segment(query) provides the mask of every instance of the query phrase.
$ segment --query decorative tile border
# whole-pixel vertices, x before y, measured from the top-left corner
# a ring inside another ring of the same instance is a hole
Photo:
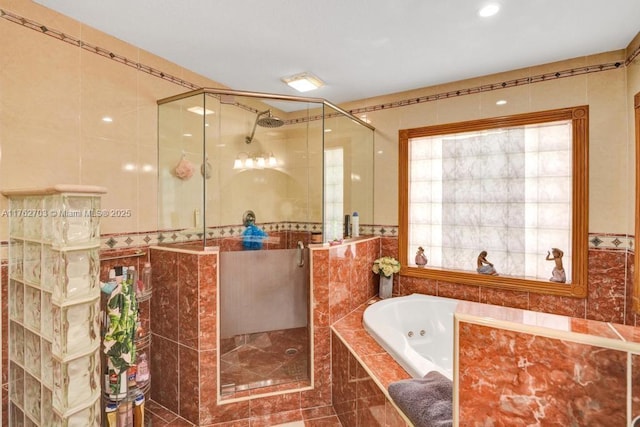
[[[622,62],[613,62],[574,68],[492,83],[479,86],[400,100],[381,104],[367,106],[346,111],[354,115],[369,112],[401,107],[445,99],[520,86],[587,74],[612,70],[628,66],[634,59],[640,55],[640,45]],[[198,85],[120,55],[109,50],[90,44],[34,21],[4,10],[0,8],[0,17],[9,21],[78,47],[159,78],[192,90],[201,88]],[[325,116],[318,115],[290,120],[285,123],[289,124],[301,123],[319,120],[324,118],[342,116],[338,113]],[[239,105],[244,108],[254,110],[253,108]]]
[[[613,234],[589,234],[589,249],[625,250],[634,251],[634,236]]]
[[[151,246],[165,243],[179,243],[202,240],[202,233],[198,233],[191,230],[164,230],[133,233],[101,234],[100,250],[128,249]],[[634,236],[630,235],[594,233],[589,235],[589,249],[625,251],[635,252]],[[269,223],[262,226],[263,230],[267,232],[283,232],[287,231],[300,232],[322,232],[322,225],[318,223],[286,222],[284,223]],[[398,237],[398,226],[382,225],[361,225],[361,235],[389,237]],[[240,236],[244,230],[243,226],[236,225],[208,229],[206,238],[216,238]],[[8,241],[0,241],[0,261],[8,261]]]

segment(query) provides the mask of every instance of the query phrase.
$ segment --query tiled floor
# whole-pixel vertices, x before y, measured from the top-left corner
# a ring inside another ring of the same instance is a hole
[[[223,394],[238,391],[305,380],[309,380],[309,336],[307,327],[242,335],[227,339],[221,339],[220,378]]]
[[[284,424],[274,424],[270,427],[343,427],[331,406],[321,408],[313,408],[302,410],[297,414],[301,420],[289,422]],[[180,417],[153,401],[149,401],[146,406],[146,415],[145,426],[160,427],[194,427],[194,425]],[[224,427],[239,426],[247,427],[253,426],[255,421],[257,425],[264,426],[264,416],[259,419],[250,419],[238,420],[235,422],[223,423]]]

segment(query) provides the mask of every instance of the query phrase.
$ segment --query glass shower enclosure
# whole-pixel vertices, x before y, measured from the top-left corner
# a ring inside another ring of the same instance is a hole
[[[322,99],[216,89],[200,89],[158,101],[158,223],[164,244],[192,250],[219,250],[218,314],[218,363],[220,394],[231,398],[244,390],[286,384],[293,388],[310,386],[312,379],[312,328],[309,247],[348,237],[353,231],[345,229],[346,217],[358,212],[361,236],[369,234],[373,218],[373,126]]]

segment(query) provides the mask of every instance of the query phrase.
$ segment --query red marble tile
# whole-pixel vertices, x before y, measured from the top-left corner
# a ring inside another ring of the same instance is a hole
[[[177,414],[179,409],[178,406],[178,385],[179,375],[178,344],[162,337],[154,334],[151,345],[151,376],[153,385],[151,389],[151,398],[161,405]]]
[[[199,424],[199,411],[200,403],[199,398],[201,394],[199,384],[199,359],[197,350],[180,345],[179,348],[179,359],[180,363],[179,368],[179,406],[178,415],[183,418],[195,424]]]
[[[349,245],[345,246],[337,246],[329,248],[329,280],[332,282],[350,283],[351,277],[351,269],[352,259],[348,251]]]
[[[547,425],[625,425],[626,367],[626,353],[575,343],[461,322],[460,326],[459,367],[460,425],[481,419],[494,425],[539,425],[540,421]]]
[[[380,252],[379,256],[391,256],[398,259],[398,241],[397,237],[380,237]]]
[[[348,314],[350,310],[350,283],[346,282],[338,282],[331,280],[329,283],[329,322],[332,324]]]
[[[365,309],[369,305],[363,305],[352,311],[346,316],[341,319],[337,322],[332,325],[336,330],[340,331],[360,329],[363,329],[362,317]]]
[[[177,341],[179,328],[177,319],[179,318],[178,307],[178,283],[177,260],[177,252],[151,248],[150,255],[153,271],[154,284],[153,293],[151,300],[151,326],[154,333],[173,341]]]
[[[397,292],[397,296],[403,296],[415,293],[430,295],[437,295],[438,291],[437,284],[438,284],[436,280],[427,279],[411,277],[399,277]]]
[[[250,427],[251,425],[250,419],[242,419],[240,420],[232,421],[213,424],[210,426],[215,427]]]
[[[385,406],[385,427],[409,427],[409,425],[391,402],[387,399]]]
[[[349,360],[352,356],[347,348],[336,335],[332,333],[332,389],[334,404],[337,402],[347,402],[351,401],[355,402],[356,398],[356,383],[351,381]],[[355,406],[352,408],[342,408],[346,411],[355,411]]]
[[[529,303],[529,292],[520,291],[516,291],[486,287],[480,287],[480,302],[483,303],[502,306],[524,309],[528,309]]]
[[[364,303],[371,297],[371,289],[369,285],[373,273],[366,270],[360,273],[359,274],[355,268],[351,275],[349,309],[352,310]],[[365,266],[360,266],[361,270],[363,267],[368,268]]]
[[[335,412],[332,406],[328,405],[324,406],[321,406],[304,409],[301,412],[304,420],[308,420],[328,417],[335,416]]]
[[[585,318],[586,303],[585,299],[538,294],[534,293],[530,293],[529,298],[529,310],[554,314],[564,315],[570,317]]]
[[[316,327],[325,327],[330,325],[329,285],[329,250],[312,250],[313,266],[313,280],[312,284],[313,298],[313,322]]]
[[[631,342],[640,343],[640,327],[635,326],[631,326],[616,324],[608,324],[613,328],[627,341]]]
[[[299,409],[285,412],[279,412],[270,414],[266,414],[261,416],[255,417],[251,417],[251,427],[269,427],[274,426],[280,424],[289,423],[295,421],[302,421],[302,416]]]
[[[588,295],[586,317],[591,319],[619,323],[624,323],[626,290],[626,253],[621,251],[590,250],[589,255],[589,272]]]
[[[479,302],[480,298],[480,287],[478,286],[439,281],[438,282],[438,296],[449,298],[459,299],[468,301]]]
[[[249,419],[250,409],[249,410],[250,401],[246,401],[236,402],[204,407],[201,407],[201,425],[207,425],[245,419]]]
[[[363,334],[359,331],[341,331],[340,336],[347,342],[348,342],[352,349],[361,357],[372,354],[385,353],[385,350],[371,337],[367,334]]]
[[[596,336],[618,340],[618,336],[608,323],[586,319],[570,318],[570,330],[573,332],[581,333],[589,335]]]
[[[640,326],[640,324],[636,323],[637,316],[634,305],[634,297],[640,298],[640,295],[634,295],[635,291],[634,287],[635,271],[635,255],[633,252],[627,251],[626,266],[625,286],[626,290],[625,301],[626,301],[625,320],[625,324],[633,326],[637,325]]]
[[[199,314],[198,305],[199,287],[198,283],[199,277],[199,256],[196,254],[184,253],[178,253],[177,263],[178,269],[178,298],[177,302],[178,312],[178,342],[183,345],[196,349],[198,348],[198,338]]]
[[[339,419],[336,415],[331,416],[313,419],[309,420],[304,420],[305,427],[343,427]]]
[[[379,354],[369,355],[363,357],[363,361],[369,368],[385,389],[388,389],[389,384],[404,379],[408,379],[412,377],[400,366],[393,359],[388,353],[383,353]]]
[[[200,350],[211,350],[217,348],[217,328],[216,324],[217,308],[217,270],[218,254],[208,254],[199,256],[199,332],[198,341]]]
[[[255,398],[250,401],[250,414],[251,418],[282,412],[295,411],[300,411],[300,392],[292,392],[294,393],[289,393],[266,397]],[[298,419],[302,419],[300,414]]]

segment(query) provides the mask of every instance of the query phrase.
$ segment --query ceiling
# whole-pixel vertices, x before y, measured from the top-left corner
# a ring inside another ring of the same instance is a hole
[[[237,90],[300,95],[282,82],[280,78],[306,71],[314,74],[327,83],[324,87],[304,95],[341,103],[586,55],[625,48],[640,30],[640,0],[495,0],[502,8],[497,15],[481,19],[476,12],[488,1],[482,0],[166,0],[35,0],[36,2]]]

